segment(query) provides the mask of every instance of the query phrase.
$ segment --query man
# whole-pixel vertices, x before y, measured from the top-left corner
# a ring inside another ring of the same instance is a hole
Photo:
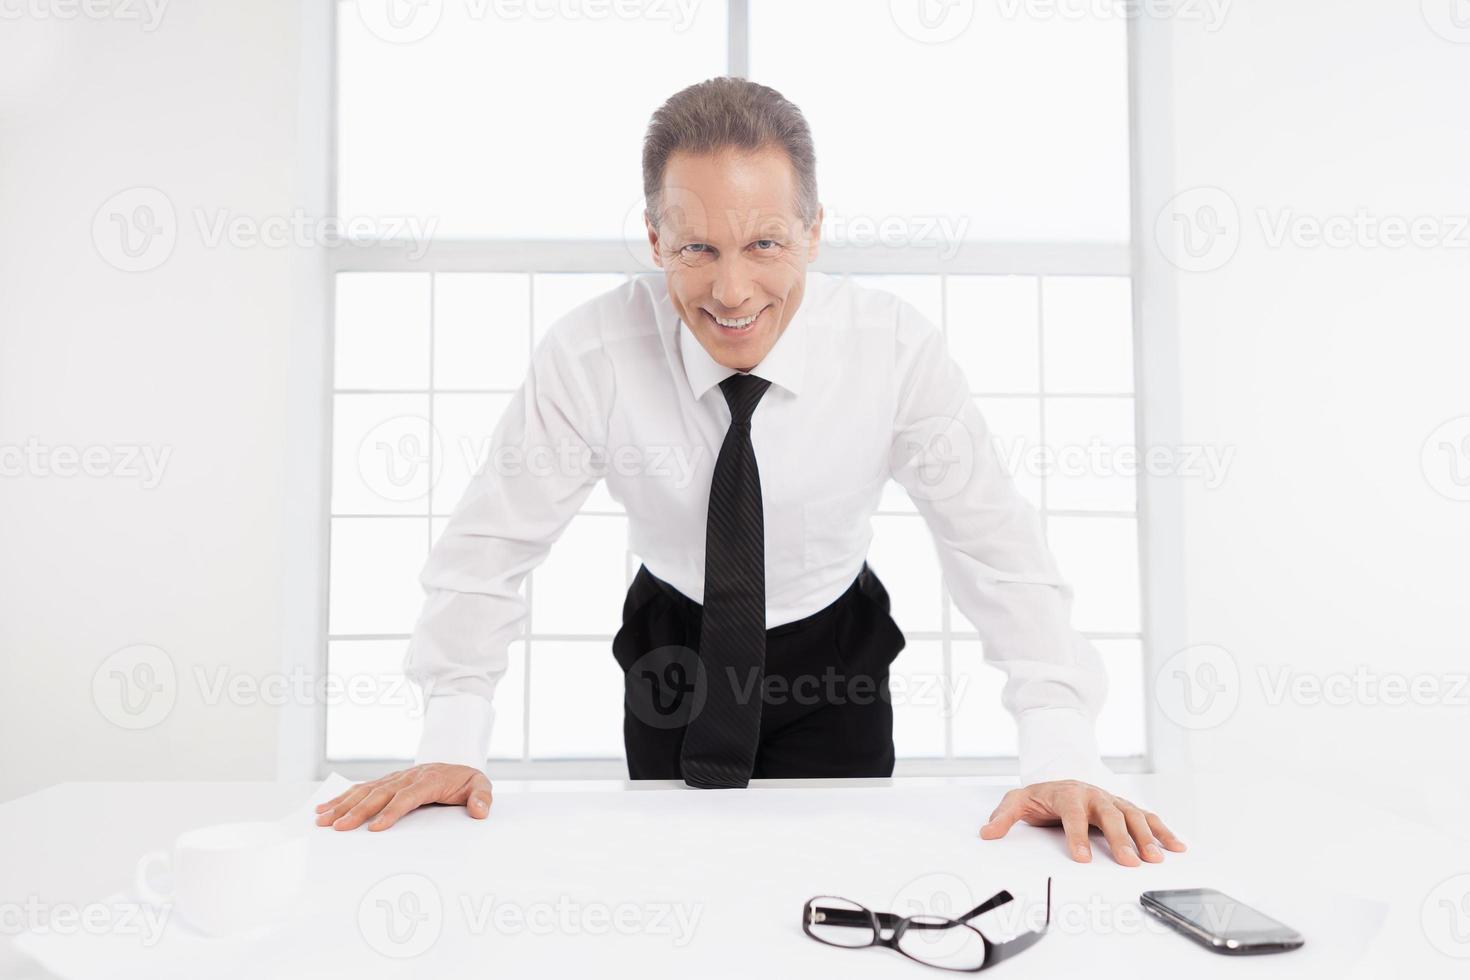
[[[628,594],[613,652],[626,675],[625,740],[630,778],[681,778],[698,787],[739,787],[758,777],[890,776],[894,763],[887,667],[904,645],[882,585],[865,563],[872,513],[889,478],[906,488],[934,536],[950,593],[982,635],[986,656],[1009,674],[1002,701],[1017,718],[1023,788],[1008,793],[980,834],[1000,838],[1017,820],[1063,826],[1073,858],[1090,861],[1089,824],[1100,828],[1116,862],[1133,867],[1184,847],[1155,816],[1108,792],[1092,728],[1106,682],[1097,653],[1069,624],[1070,597],[1044,544],[1037,519],[1000,465],[961,370],[946,354],[940,332],[897,298],[806,270],[818,252],[821,222],[811,136],[800,110],[769,88],[736,78],[715,78],[680,91],[654,114],[644,144],[645,223],[652,256],[662,272],[617,288],[563,317],[538,348],[523,388],[497,428],[492,450],[428,560],[422,579],[428,594],[405,667],[430,695],[415,767],[357,786],[321,808],[318,824],[380,830],[427,802],[463,805],[477,819],[489,814],[492,787],[484,772],[495,685],[507,669],[506,647],[525,619],[520,588],[603,474],[628,513],[633,550],[645,561]],[[676,481],[639,459],[671,450],[699,462],[692,480]],[[551,468],[510,465],[538,456],[582,463]]]

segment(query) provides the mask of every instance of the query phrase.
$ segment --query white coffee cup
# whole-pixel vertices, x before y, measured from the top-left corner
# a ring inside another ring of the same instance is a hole
[[[304,880],[306,869],[306,839],[299,830],[278,822],[240,822],[209,826],[189,831],[178,837],[171,850],[153,851],[140,859],[134,880],[139,897],[150,905],[171,906],[186,924],[211,937],[240,932],[276,921],[288,914]],[[161,888],[153,882],[157,874],[171,878],[171,883]]]

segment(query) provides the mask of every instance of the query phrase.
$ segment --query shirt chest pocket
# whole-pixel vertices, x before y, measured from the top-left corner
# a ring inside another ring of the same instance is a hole
[[[854,556],[865,556],[872,537],[870,518],[881,493],[881,486],[867,485],[806,502],[802,507],[803,525],[802,561],[804,569],[811,570],[835,564],[849,563]]]

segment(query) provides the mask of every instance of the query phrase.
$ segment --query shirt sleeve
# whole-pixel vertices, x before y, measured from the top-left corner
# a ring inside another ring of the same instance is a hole
[[[404,662],[406,676],[424,688],[425,712],[415,763],[445,762],[484,768],[494,716],[492,695],[508,668],[508,644],[522,632],[527,610],[521,587],[526,575],[542,562],[598,481],[613,382],[610,361],[588,332],[563,320],[539,343],[525,380],[496,426],[485,458],[433,548],[419,578],[426,595]]]
[[[889,473],[906,489],[931,530],[947,588],[960,609],[979,631],[985,659],[1007,674],[1001,701],[1017,721],[1020,777],[1024,784],[1059,779],[1076,779],[1095,784],[1111,775],[1100,759],[1094,722],[1106,695],[1107,680],[1101,659],[1090,643],[1070,625],[1072,591],[1059,574],[1034,509],[1019,493],[997,454],[989,431],[971,397],[966,376],[947,352],[941,333],[909,304],[900,304],[897,329],[898,391]]]

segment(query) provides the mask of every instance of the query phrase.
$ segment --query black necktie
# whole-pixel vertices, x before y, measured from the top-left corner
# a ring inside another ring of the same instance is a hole
[[[752,375],[736,373],[720,384],[733,417],[715,463],[708,506],[704,595],[699,656],[707,692],[702,708],[687,726],[681,753],[681,771],[688,785],[707,788],[747,786],[753,769],[759,734],[764,673],[766,608],[763,509],[758,469],[751,439],[750,418],[771,382]]]

